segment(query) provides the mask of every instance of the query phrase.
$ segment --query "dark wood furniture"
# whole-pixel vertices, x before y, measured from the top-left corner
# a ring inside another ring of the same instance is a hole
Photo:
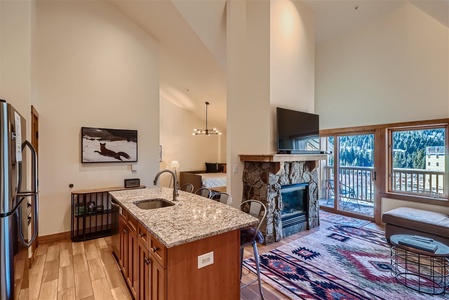
[[[239,299],[240,295],[239,283],[239,275],[236,269],[239,263],[239,230],[235,230],[214,236],[169,248],[167,248],[160,242],[132,215],[123,207],[120,217],[120,254],[117,258],[124,277],[135,299],[146,300],[181,299],[221,299],[225,294],[227,299]],[[198,256],[214,251],[214,264],[198,269]],[[213,285],[204,285],[208,278],[217,277],[221,278]],[[231,285],[232,289],[223,289]],[[185,279],[186,273],[190,280]]]
[[[159,242],[130,214],[125,209],[120,216],[119,230],[120,234],[120,248],[118,260],[121,270],[134,299],[148,300],[149,299],[165,299],[166,291],[166,255],[167,249]]]
[[[385,224],[385,236],[388,241],[392,235],[399,234],[406,234],[422,236],[431,238],[444,244],[449,245],[449,215],[439,212],[407,207],[399,207],[386,212],[382,216],[382,220]]]
[[[112,219],[112,210],[111,208],[109,191],[125,190],[125,187],[108,187],[110,188],[89,189],[72,191],[71,196],[71,240],[75,242],[87,240],[111,235],[113,226]],[[145,186],[139,186],[138,188],[145,188]]]
[[[206,173],[206,170],[199,170],[197,171],[183,171],[179,172],[180,176],[179,182],[180,186],[181,186],[188,183],[192,184],[194,186],[193,193],[202,187],[202,177],[198,174]]]
[[[227,191],[227,186],[222,186],[218,187],[215,187],[211,188],[212,191],[218,193],[226,193]]]

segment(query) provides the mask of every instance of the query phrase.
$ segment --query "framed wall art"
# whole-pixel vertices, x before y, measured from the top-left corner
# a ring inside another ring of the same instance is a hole
[[[137,162],[137,157],[138,151],[137,130],[114,129],[87,127],[81,127],[81,159],[82,163],[116,162]]]

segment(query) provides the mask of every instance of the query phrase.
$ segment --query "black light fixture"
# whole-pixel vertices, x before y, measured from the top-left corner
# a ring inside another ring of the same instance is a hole
[[[207,111],[209,103],[209,102],[205,102],[206,106],[206,128],[204,129],[193,129],[193,131],[192,135],[208,135],[206,136],[215,135],[221,135],[222,133],[218,130],[216,128],[210,129],[209,130],[207,125],[208,119]]]

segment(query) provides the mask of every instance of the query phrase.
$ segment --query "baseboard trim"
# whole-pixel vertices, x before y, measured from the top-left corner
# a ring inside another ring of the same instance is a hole
[[[38,244],[40,244],[56,242],[67,239],[70,239],[70,231],[66,231],[68,232],[64,232],[53,234],[43,236],[39,236],[38,239]]]

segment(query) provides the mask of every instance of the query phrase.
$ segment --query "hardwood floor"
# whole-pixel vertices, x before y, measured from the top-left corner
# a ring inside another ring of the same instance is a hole
[[[65,240],[55,243],[40,244],[36,251],[36,255],[34,263],[30,271],[30,287],[24,291],[28,296],[29,299],[62,299],[66,300],[77,299],[90,300],[97,299],[132,299],[112,252],[110,244],[110,237],[88,241],[73,243],[69,240]]]
[[[132,298],[116,261],[112,253],[110,237],[82,242],[72,242],[68,239],[53,243],[40,244],[36,251],[35,261],[30,271],[30,283],[28,289],[21,291],[21,295],[28,295],[28,299],[55,299],[68,300],[77,299],[90,300],[109,299],[126,300]],[[259,254],[264,253],[301,237],[308,235],[326,227],[325,225],[330,223],[323,222],[320,227],[310,230],[301,232],[286,238],[279,242],[268,245],[258,245]],[[257,282],[241,290],[241,300],[247,300],[260,299]],[[281,293],[262,281],[265,299],[269,300],[276,299],[289,299]],[[257,277],[244,268],[242,282],[246,283]],[[245,258],[253,256],[252,247],[247,247],[244,253]],[[375,224],[371,223],[364,227],[380,229]]]

